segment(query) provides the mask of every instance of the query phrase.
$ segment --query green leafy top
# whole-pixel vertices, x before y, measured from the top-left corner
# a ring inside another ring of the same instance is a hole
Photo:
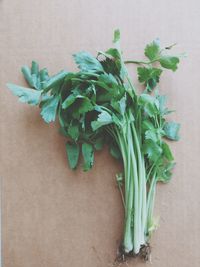
[[[93,166],[94,158],[94,151],[102,149],[104,144],[107,144],[110,148],[111,155],[120,160],[122,159],[121,153],[116,132],[126,128],[128,124],[133,124],[139,137],[141,147],[146,160],[146,165],[149,170],[157,173],[157,179],[161,181],[168,181],[171,175],[173,157],[169,147],[163,138],[174,140],[178,140],[178,136],[179,124],[172,122],[167,122],[165,117],[170,111],[165,107],[166,97],[158,94],[148,94],[157,86],[164,68],[175,71],[180,59],[176,56],[171,56],[166,53],[167,49],[161,49],[157,39],[145,47],[145,56],[150,60],[147,62],[141,61],[128,61],[124,62],[119,44],[120,38],[120,33],[118,29],[114,34],[114,43],[115,47],[109,49],[105,52],[99,52],[96,58],[87,52],[81,52],[74,55],[74,59],[79,68],[79,72],[70,72],[62,71],[55,75],[50,77],[46,69],[40,70],[38,64],[33,61],[31,68],[24,66],[22,72],[30,88],[23,87],[11,84],[8,84],[8,88],[23,102],[40,107],[42,118],[48,123],[55,121],[57,116],[60,124],[60,132],[69,139],[66,144],[66,148],[69,165],[73,170],[77,167],[81,153],[83,170],[87,171]],[[137,70],[139,81],[145,85],[145,91],[140,95],[132,84],[124,63],[130,63],[132,62],[136,63],[140,65]]]

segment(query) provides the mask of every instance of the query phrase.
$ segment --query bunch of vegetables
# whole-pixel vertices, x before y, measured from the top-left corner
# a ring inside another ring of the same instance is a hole
[[[168,144],[164,139],[179,140],[178,132],[180,125],[174,122],[166,122],[166,115],[172,112],[166,108],[166,96],[160,95],[157,88],[163,69],[176,70],[179,62],[179,56],[169,56],[168,52],[173,46],[161,48],[158,39],[145,46],[145,55],[148,61],[124,61],[120,47],[120,33],[117,29],[114,34],[114,48],[110,48],[105,52],[99,52],[96,58],[87,52],[81,52],[74,55],[74,59],[79,68],[79,72],[70,72],[62,71],[50,78],[47,69],[39,69],[38,64],[33,61],[31,69],[26,66],[22,67],[22,72],[30,87],[26,88],[12,84],[6,86],[23,102],[40,107],[42,118],[48,123],[55,121],[58,116],[60,127],[60,132],[67,137],[66,150],[70,168],[76,169],[81,157],[83,171],[87,171],[92,168],[94,161],[94,152],[103,148],[104,144],[108,144],[111,155],[123,163],[123,172],[116,175],[117,182],[120,191],[125,212],[124,221],[124,233],[119,256],[134,255],[143,255],[147,258],[149,240],[158,223],[153,215],[156,187],[157,182],[168,182],[171,177],[171,172],[174,165],[174,159]],[[126,67],[126,63],[133,63],[138,64],[137,70],[139,82],[144,85],[144,91],[140,94],[132,83]]]

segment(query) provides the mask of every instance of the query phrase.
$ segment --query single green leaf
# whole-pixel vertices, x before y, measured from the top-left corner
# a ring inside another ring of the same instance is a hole
[[[46,81],[43,82],[42,87],[44,91],[47,91],[53,88],[54,87],[58,86],[64,79],[67,74],[67,72],[65,71],[60,71],[59,73],[51,77]]]
[[[97,119],[96,121],[92,121],[91,125],[93,130],[94,131],[95,131],[99,128],[103,126],[107,125],[113,122],[112,116],[106,111],[102,110],[100,114],[99,114]]]
[[[115,77],[110,73],[109,74],[105,73],[100,75],[99,76],[99,81],[104,83],[108,85],[112,85],[114,86],[118,85],[118,83]]]
[[[162,70],[158,68],[150,68],[142,67],[138,67],[137,70],[138,74],[138,78],[140,82],[147,82],[152,78],[154,78],[158,83],[159,79],[159,78],[162,72]]]
[[[38,91],[33,89],[20,86],[9,83],[8,82],[7,86],[12,92],[15,95],[19,97],[19,101],[24,102],[22,103],[27,103],[31,105],[38,105],[40,101],[41,97],[41,91]]]
[[[56,117],[57,110],[59,102],[59,96],[53,96],[45,102],[42,106],[41,111],[41,113],[40,113],[45,122],[49,123],[53,121],[55,121]]]
[[[155,97],[151,96],[148,94],[141,94],[138,100],[139,105],[141,105],[144,109],[147,114],[151,117],[153,117],[157,114],[158,114],[159,107],[159,103],[157,99]]]
[[[145,130],[155,130],[155,128],[151,121],[146,119],[147,120],[143,120],[142,123],[142,128]]]
[[[23,66],[21,69],[22,72],[24,77],[28,84],[32,87],[34,87],[34,85],[32,77],[30,68],[27,66]]]
[[[146,46],[145,49],[145,56],[149,58],[151,61],[157,59],[159,55],[160,51],[160,47],[159,40],[157,39],[155,40],[151,43]]]
[[[41,99],[39,105],[40,108],[42,108],[42,107],[48,100],[52,99],[52,95],[47,94],[43,93],[42,95],[41,93]]]
[[[112,48],[108,49],[104,54],[103,52],[104,56],[105,56],[110,59],[115,59],[115,61],[121,60],[120,59],[121,57],[119,52],[118,49],[114,48]]]
[[[126,108],[126,96],[122,97],[118,102],[119,104],[119,108],[121,115],[124,115]]]
[[[87,97],[82,96],[78,95],[77,97],[76,95],[76,100],[75,105],[76,103],[76,109],[73,114],[79,115],[87,112],[93,110],[94,107],[89,98]]]
[[[99,53],[102,54],[106,57],[106,59],[101,61],[101,65],[102,65],[105,72],[109,74],[110,72],[113,76],[114,75],[120,76],[121,74],[121,70],[122,66],[121,57],[119,51],[115,48],[109,48],[105,53],[101,52]]]
[[[155,98],[157,98],[159,102],[159,109],[161,114],[165,114],[165,113],[167,109],[165,105],[166,105],[166,103],[167,97],[164,95],[159,95]]]
[[[39,73],[39,66],[37,62],[33,61],[32,60],[31,74],[35,74],[37,76]]]
[[[159,60],[160,63],[163,68],[170,69],[173,71],[177,71],[176,70],[178,66],[177,66],[179,62],[179,58],[174,56],[173,56],[163,55],[165,56],[161,56],[161,58]]]
[[[66,144],[66,148],[67,156],[70,168],[73,169],[75,169],[77,166],[79,158],[80,149],[78,144],[73,142],[69,142],[69,140]]]
[[[172,176],[172,174],[171,170],[174,168],[175,164],[174,162],[169,162],[171,163],[166,163],[163,165],[162,165],[158,168],[157,169],[157,181],[165,183],[169,182]]]
[[[32,66],[30,71],[30,68],[27,66],[23,66],[21,69],[21,70],[23,74],[25,79],[30,86],[38,90],[40,90],[41,89],[40,78],[38,74],[39,70],[39,68],[38,64],[34,61],[32,61]]]
[[[76,96],[72,94],[70,95],[66,98],[62,104],[62,108],[65,109],[66,109],[71,105],[73,104],[76,99]]]
[[[82,146],[82,153],[84,161],[83,168],[84,171],[87,171],[91,169],[93,165],[94,161],[94,150],[92,145],[88,143],[83,143]]]
[[[74,55],[73,54],[76,63],[81,71],[86,72],[104,72],[103,68],[101,64],[97,59],[87,52],[83,52],[85,51],[81,52],[80,52]]]
[[[155,87],[159,81],[162,70],[157,68],[150,68],[142,67],[138,67],[137,69],[138,75],[138,79],[140,82],[145,84],[148,91],[152,91]]]
[[[73,140],[77,141],[77,140],[79,136],[79,125],[78,121],[73,120],[69,127],[68,128],[68,133]]]
[[[164,127],[165,137],[169,138],[167,139],[175,140],[175,141],[179,140],[179,134],[180,124],[173,122],[169,122],[165,123]]]
[[[156,143],[157,142],[161,139],[160,138],[157,133],[156,129],[152,129],[154,130],[147,130],[145,133],[145,139],[146,139],[149,140],[147,139],[151,140]]]
[[[143,146],[143,151],[151,161],[156,162],[159,157],[161,156],[162,152],[162,148],[156,143],[151,140],[146,140]]]
[[[170,161],[174,160],[172,153],[167,143],[163,142],[162,145],[162,147],[163,153],[167,160],[168,159]]]
[[[49,79],[49,77],[48,72],[46,68],[43,69],[39,71],[41,72],[39,73],[41,82],[48,81]]]

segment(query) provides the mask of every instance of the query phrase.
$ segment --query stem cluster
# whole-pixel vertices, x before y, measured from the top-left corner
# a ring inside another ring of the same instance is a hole
[[[128,113],[127,111],[124,116],[124,123],[120,128],[119,126],[111,127],[110,131],[111,130],[116,141],[122,154],[123,161],[124,167],[124,198],[125,214],[124,233],[124,237],[123,244],[125,253],[134,252],[134,254],[138,254],[142,246],[147,244],[149,237],[149,221],[152,221],[153,203],[154,196],[155,190],[155,179],[151,181],[151,185],[149,191],[146,190],[147,186],[147,177],[145,169],[145,165],[144,156],[141,150],[141,137],[136,129],[135,124],[136,122],[132,120],[130,113],[130,109]]]

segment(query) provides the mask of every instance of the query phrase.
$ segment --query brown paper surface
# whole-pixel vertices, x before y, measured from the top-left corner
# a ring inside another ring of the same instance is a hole
[[[170,116],[181,123],[181,142],[171,144],[177,163],[172,181],[167,185],[158,185],[155,214],[160,216],[160,226],[152,239],[152,264],[133,260],[127,266],[182,267],[200,267],[200,193],[199,159],[200,151],[200,110],[199,106],[200,88],[199,78],[200,52],[200,1],[156,0],[99,1],[79,0],[68,1],[62,0],[36,0],[32,1],[22,0],[0,0],[0,155],[1,159],[0,174],[2,181],[2,203],[3,267],[101,267],[112,266],[121,237],[123,226],[123,210],[119,194],[115,182],[115,174],[121,167],[111,158],[106,150],[96,154],[94,169],[86,174],[80,170],[73,172],[67,166],[64,144],[66,140],[57,133],[58,128],[56,124],[46,125],[39,115],[39,109],[18,102],[17,98],[8,91],[5,84],[9,82],[25,85],[19,68],[24,64],[29,64],[33,58],[39,62],[41,67],[47,67],[52,74],[61,69],[75,70],[71,54],[85,49],[93,53],[110,47],[114,28],[120,28],[122,37],[122,46],[125,58],[139,59],[143,57],[143,46],[158,36],[165,46],[177,41],[178,45],[175,51],[186,52],[188,57],[183,59],[177,72],[166,71],[161,81],[161,91],[169,96],[169,107],[178,111]],[[134,81],[137,77],[133,67],[130,70]]]

